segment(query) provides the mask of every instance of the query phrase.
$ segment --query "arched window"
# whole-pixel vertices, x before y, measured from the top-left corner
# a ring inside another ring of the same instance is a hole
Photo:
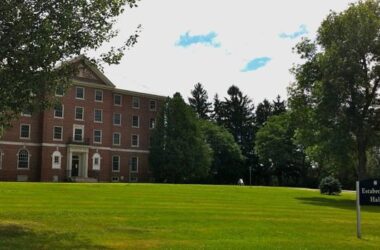
[[[21,149],[18,153],[18,168],[21,169],[28,169],[29,167],[29,160],[30,156],[28,151],[25,149]]]
[[[62,154],[58,151],[54,151],[52,155],[52,168],[55,169],[60,169],[61,167],[61,162]]]
[[[92,156],[93,162],[93,167],[92,165],[93,170],[100,170],[101,161],[101,157],[99,153],[94,153],[93,158]]]

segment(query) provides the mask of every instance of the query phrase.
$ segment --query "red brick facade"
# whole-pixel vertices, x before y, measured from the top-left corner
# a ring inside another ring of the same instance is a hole
[[[80,65],[80,73],[73,81],[73,85],[62,97],[57,97],[62,104],[62,110],[53,108],[38,114],[22,115],[19,120],[14,122],[12,127],[5,131],[0,141],[0,181],[63,181],[78,178],[95,178],[100,181],[147,182],[151,180],[148,164],[149,144],[151,131],[155,124],[155,120],[164,98],[159,96],[117,89],[103,74],[83,61]]]

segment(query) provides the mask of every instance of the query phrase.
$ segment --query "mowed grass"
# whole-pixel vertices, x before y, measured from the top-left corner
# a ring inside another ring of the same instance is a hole
[[[321,195],[315,190],[287,188],[192,185],[124,184],[14,183],[0,183],[0,249],[169,249],[380,249],[380,207],[363,207],[362,222],[363,240],[356,239],[356,224],[355,195],[351,191],[335,197]]]

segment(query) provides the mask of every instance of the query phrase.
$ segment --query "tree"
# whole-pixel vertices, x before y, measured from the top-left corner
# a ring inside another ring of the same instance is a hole
[[[279,94],[276,98],[277,99],[273,101],[273,115],[278,115],[283,113],[287,110],[286,109],[285,101],[281,101],[281,98]]]
[[[316,41],[304,40],[295,47],[297,51],[305,62],[294,69],[296,81],[290,88],[290,106],[298,118],[298,123],[297,139],[304,144],[309,152],[316,148],[318,152],[325,152],[339,165],[343,166],[345,161],[354,158],[357,163],[357,176],[361,180],[367,177],[367,151],[377,143],[380,127],[380,114],[377,110],[380,76],[380,41],[379,37],[380,23],[380,0],[368,0],[353,4],[346,10],[340,13],[330,13],[320,26]]]
[[[221,127],[214,123],[206,120],[201,120],[200,122],[202,131],[204,135],[207,142],[211,148],[213,153],[213,157],[210,174],[211,181],[218,183],[236,183],[236,180],[241,177],[239,174],[239,170],[244,160],[244,158],[241,152],[239,145],[235,142],[233,137],[225,128]]]
[[[117,32],[113,28],[115,18],[123,12],[126,3],[131,7],[135,7],[138,0],[115,0],[109,1],[97,0],[57,1],[41,0],[3,0],[0,6],[0,126],[7,125],[24,110],[43,109],[54,101],[45,96],[52,96],[58,85],[66,88],[75,73],[74,65],[65,62],[69,59],[80,55],[87,51],[99,49],[103,44],[116,36]],[[121,58],[125,49],[137,42],[138,33],[134,33],[120,48],[113,48],[108,52],[101,55],[99,60],[92,59],[93,63],[103,61],[107,63],[117,63]]]
[[[263,126],[268,119],[269,117],[273,115],[273,105],[266,99],[264,99],[263,102],[262,102],[257,105],[256,112],[256,126],[259,127]]]
[[[278,182],[281,185],[301,185],[300,178],[306,175],[305,171],[307,166],[305,163],[305,156],[300,147],[293,143],[293,138],[295,129],[291,121],[291,117],[289,113],[284,113],[279,115],[270,117],[265,125],[259,129],[256,135],[256,150],[261,162],[270,163],[272,168],[273,173],[277,176]]]
[[[255,165],[257,161],[254,151],[254,139],[255,133],[254,118],[254,106],[248,96],[243,94],[237,86],[232,85],[227,92],[229,97],[219,104],[219,125],[223,126],[231,133],[241,149],[242,153],[246,159],[245,164],[236,172],[242,177],[247,176],[248,168]]]
[[[176,93],[172,98],[168,98],[158,118],[157,127],[153,132],[150,151],[149,160],[152,172],[154,177],[157,182],[181,183],[198,182],[207,177],[209,173],[212,157],[212,153],[201,132],[199,124],[195,114],[190,107],[186,105],[180,94]]]
[[[188,98],[189,103],[191,108],[195,111],[199,118],[204,119],[209,119],[209,114],[211,111],[211,104],[212,103],[208,102],[208,97],[207,92],[203,87],[201,83],[197,83],[194,87],[194,88],[191,92],[192,97]]]

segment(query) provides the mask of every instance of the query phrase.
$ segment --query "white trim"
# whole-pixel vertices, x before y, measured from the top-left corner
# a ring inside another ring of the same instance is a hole
[[[139,157],[136,156],[132,156],[130,162],[130,173],[138,173],[139,167]],[[132,159],[135,158],[136,158],[136,171],[132,171]]]
[[[32,125],[23,123],[21,124],[20,125],[20,130],[19,139],[26,139],[30,140],[31,136],[31,126]],[[27,126],[29,127],[28,132],[28,137],[22,137],[22,126]]]
[[[76,86],[75,89],[75,99],[80,100],[85,100],[85,88],[84,87]],[[83,90],[83,98],[81,98],[77,97],[77,90],[78,88],[82,88]]]
[[[112,155],[111,160],[112,160],[111,167],[112,172],[120,172],[120,156],[118,155]],[[113,161],[114,157],[118,157],[118,170],[116,170],[118,171],[114,170],[113,165],[114,162]]]
[[[2,169],[3,158],[4,154],[2,150],[0,148],[0,169]]]
[[[123,100],[123,96],[121,94],[117,94],[113,93],[113,105],[116,106],[122,106]],[[120,96],[120,104],[116,104],[115,101],[115,96]]]
[[[57,150],[53,152],[51,156],[52,158],[52,169],[61,169],[62,157],[63,157],[61,153],[62,152],[60,152]],[[55,163],[55,157],[59,157],[59,159],[58,163]]]
[[[56,111],[55,107],[54,105],[53,110],[54,118],[59,119],[64,119],[64,105],[62,104],[60,104],[62,108],[62,116],[56,116]]]
[[[27,149],[25,148],[21,148],[16,155],[17,157],[17,170],[29,170],[30,168],[30,161],[31,155]],[[21,151],[24,150],[28,153],[28,163],[27,161],[28,165],[27,168],[20,168],[19,165],[19,155],[20,151]]]
[[[102,130],[100,129],[94,129],[93,132],[93,143],[96,144],[102,144]],[[95,131],[100,131],[100,142],[95,141]]]
[[[75,106],[74,120],[75,119],[77,121],[84,121],[84,115],[85,111],[84,107],[80,106]],[[82,119],[79,119],[76,117],[77,113],[77,108],[83,109],[82,110]]]
[[[139,115],[132,115],[132,128],[139,128],[140,126],[140,119]],[[134,121],[134,117],[137,117],[137,124],[138,122],[137,126],[134,126],[133,121]]]
[[[62,141],[63,139],[63,126],[53,126],[53,141]],[[57,127],[61,128],[61,138],[59,139],[55,138],[55,128]]]
[[[121,133],[117,132],[113,132],[112,137],[112,144],[116,146],[120,146],[121,144]],[[118,144],[114,142],[114,135],[115,135],[118,134],[119,136],[119,143]]]
[[[84,125],[74,124],[73,125],[73,138],[72,136],[73,141],[78,142],[83,142],[84,140]],[[76,140],[75,137],[75,129],[81,129],[82,131],[82,135],[81,133],[82,140]]]
[[[100,170],[101,166],[101,160],[102,158],[98,152],[97,152],[93,154],[92,159],[92,170]],[[96,165],[95,163],[95,159],[98,158],[98,164]],[[95,166],[97,166],[96,169]]]
[[[112,122],[114,126],[121,126],[122,122],[122,114],[117,112],[115,112],[113,113]],[[118,124],[115,123],[115,118],[114,120],[115,116],[115,115],[119,115],[120,116],[119,119],[120,123]]]
[[[141,107],[140,102],[140,98],[135,96],[132,96],[132,105],[131,105],[133,109],[140,109],[140,105]],[[135,104],[134,100],[137,100],[138,107],[137,105],[135,108],[134,104]]]
[[[139,134],[132,134],[131,137],[131,147],[139,147]],[[133,145],[133,137],[136,136],[137,138],[137,145]]]
[[[149,129],[151,130],[156,128],[156,118],[150,118],[149,121]],[[152,125],[151,122],[153,119],[154,121],[153,126],[150,125]]]
[[[104,97],[104,93],[103,90],[97,89],[95,89],[94,92],[94,101],[97,102],[103,102]],[[101,100],[96,100],[96,93],[97,91],[101,92],[101,98],[102,96]]]
[[[95,108],[94,111],[94,123],[103,123],[103,109],[101,109]],[[101,113],[101,121],[97,121],[96,118],[96,111],[100,111]]]
[[[20,142],[4,141],[0,141],[0,144],[3,145],[7,145],[26,146],[34,146],[53,147],[58,147],[65,148],[68,146],[65,144],[43,143],[38,143]],[[118,152],[138,153],[145,153],[147,154],[151,151],[147,150],[130,149],[118,148],[107,147],[97,146],[88,146],[89,149],[94,149],[111,151]]]

